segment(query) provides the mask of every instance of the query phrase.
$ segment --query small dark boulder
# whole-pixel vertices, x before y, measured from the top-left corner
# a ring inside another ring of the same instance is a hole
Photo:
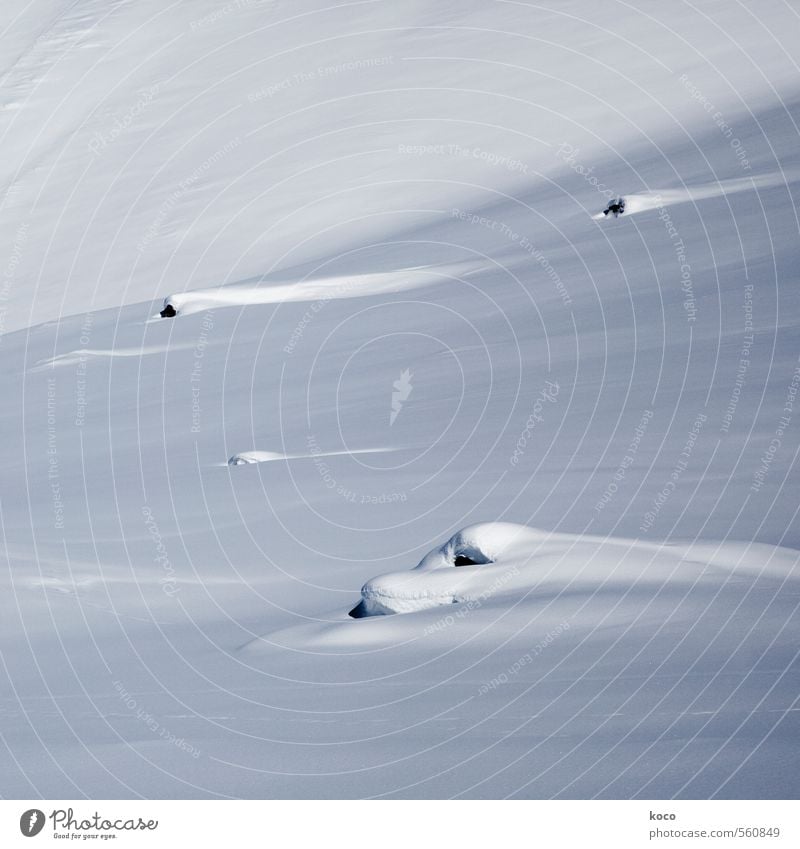
[[[174,307],[170,304],[166,304],[165,308],[159,313],[162,318],[169,318],[176,317],[177,313]]]
[[[624,198],[620,197],[610,202],[603,211],[604,216],[607,216],[612,213],[616,218],[625,211],[625,203]]]
[[[362,600],[350,611],[348,615],[355,619],[364,618],[370,615],[367,610],[363,600]]]

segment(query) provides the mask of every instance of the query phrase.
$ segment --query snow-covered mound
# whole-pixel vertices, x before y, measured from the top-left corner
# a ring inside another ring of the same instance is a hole
[[[281,460],[314,460],[319,462],[323,458],[330,457],[353,456],[364,454],[381,454],[393,449],[376,448],[360,449],[354,449],[346,451],[331,451],[325,452],[318,450],[311,453],[301,453],[289,454],[281,452],[262,450],[249,450],[233,454],[227,461],[228,466],[250,465]]]
[[[362,601],[349,613],[353,618],[394,613],[407,613],[439,605],[475,600],[509,575],[507,562],[519,559],[521,553],[520,548],[530,544],[535,533],[523,527],[507,523],[485,523],[471,526],[460,531],[444,544],[434,549],[411,571],[386,574],[372,579],[362,587]],[[517,557],[513,555],[517,545]]]
[[[286,459],[286,455],[276,452],[256,450],[240,452],[231,456],[228,461],[228,466],[248,465]]]
[[[480,523],[463,529],[427,554],[414,569],[381,575],[368,581],[361,590],[362,599],[349,615],[354,618],[416,612],[443,605],[515,605],[522,601],[535,602],[537,593],[588,592],[614,589],[621,594],[638,585],[697,584],[770,578],[779,581],[800,581],[800,553],[778,547],[729,543],[650,543],[620,538],[554,534],[510,523]]]

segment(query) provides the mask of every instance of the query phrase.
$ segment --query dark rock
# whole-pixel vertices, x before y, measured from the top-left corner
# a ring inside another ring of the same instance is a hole
[[[349,612],[349,616],[353,618],[363,618],[369,615],[366,611],[363,599]]]
[[[169,318],[173,317],[177,315],[175,308],[171,304],[167,304],[161,312],[160,311],[160,316]]]
[[[625,205],[624,198],[617,198],[617,199],[609,203],[603,211],[603,215],[607,216],[611,213],[616,217],[619,215],[624,213],[625,209]]]

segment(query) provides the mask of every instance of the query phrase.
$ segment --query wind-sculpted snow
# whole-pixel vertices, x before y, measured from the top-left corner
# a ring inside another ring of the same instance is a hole
[[[92,359],[137,358],[173,352],[190,350],[196,346],[189,342],[185,342],[172,345],[144,345],[140,347],[105,349],[78,349],[43,360],[34,366],[31,371],[43,370],[56,367],[71,366],[83,364]]]
[[[757,175],[720,180],[712,184],[705,184],[624,195],[625,205],[624,217],[635,214],[686,203],[697,203],[708,199],[721,198],[744,192],[754,192],[753,202],[757,203],[756,193],[760,189],[768,189],[797,182],[800,177],[796,172]],[[596,220],[602,220],[607,217],[601,211],[592,217]]]
[[[251,465],[261,463],[287,459],[286,455],[276,452],[257,450],[236,453],[228,459],[228,466]]]
[[[682,579],[699,580],[708,570],[728,577],[733,574],[766,575],[781,578],[800,578],[798,554],[780,549],[750,552],[732,544],[663,546],[611,538],[575,537],[547,533],[507,523],[486,523],[465,528],[430,553],[412,571],[391,573],[371,579],[362,588],[362,600],[350,614],[354,618],[417,611],[444,604],[462,603],[471,604],[493,598],[496,604],[515,603],[526,598],[538,588],[573,590],[577,587],[632,586],[639,582],[672,581]]]
[[[345,298],[355,298],[396,293],[421,287],[443,281],[457,281],[464,276],[477,271],[481,267],[476,261],[438,266],[424,266],[388,272],[369,273],[281,283],[264,283],[260,285],[233,284],[210,289],[195,290],[172,294],[165,299],[164,306],[171,305],[179,316],[202,312],[215,308],[310,301],[324,302]]]
[[[373,448],[369,449],[355,449],[348,451],[326,452],[288,454],[280,452],[263,450],[253,450],[238,452],[230,457],[227,462],[228,466],[252,465],[277,461],[313,459],[319,457],[356,456],[360,454],[379,454],[394,449]]]
[[[532,543],[534,534],[526,528],[505,523],[472,525],[457,533],[443,545],[433,550],[411,571],[386,574],[370,580],[361,590],[362,600],[349,614],[355,618],[396,613],[406,613],[441,605],[473,600],[504,577],[518,573],[518,566],[513,564],[521,555],[519,547]],[[508,562],[512,563],[512,573],[508,572]]]
[[[745,588],[765,583],[776,587],[786,584],[800,589],[800,552],[767,545],[732,543],[659,543],[609,537],[549,533],[516,524],[497,522],[467,526],[427,554],[413,570],[391,572],[368,580],[361,590],[362,599],[349,613],[349,619],[340,614],[330,623],[297,626],[265,638],[283,645],[320,650],[325,646],[354,648],[419,638],[421,614],[430,614],[423,621],[427,637],[436,641],[439,628],[429,626],[438,608],[450,625],[469,617],[471,622],[485,626],[485,617],[496,618],[514,610],[529,610],[532,617],[547,609],[550,620],[560,608],[569,620],[576,597],[589,601],[598,598],[622,615],[615,618],[632,626],[643,612],[632,601],[681,593],[707,598],[731,581]],[[246,646],[248,653],[263,650],[267,643],[260,639]],[[390,614],[417,614],[397,618]]]

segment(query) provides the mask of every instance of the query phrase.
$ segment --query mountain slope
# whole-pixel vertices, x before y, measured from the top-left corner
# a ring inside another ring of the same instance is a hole
[[[798,189],[796,13],[777,1],[752,9],[714,2],[676,7],[622,4],[428,3],[73,3],[40,0],[3,7],[0,132],[3,138],[0,315],[2,461],[0,630],[4,685],[0,793],[7,797],[711,797],[784,797],[797,780],[798,616]],[[436,576],[415,595],[401,592],[414,565],[464,527],[524,526],[504,565],[494,552]],[[450,603],[388,616],[347,617],[383,573],[393,574],[386,608],[407,610],[409,597]],[[627,196],[627,214],[602,218],[609,197]],[[158,318],[165,299],[176,306],[175,318]]]

